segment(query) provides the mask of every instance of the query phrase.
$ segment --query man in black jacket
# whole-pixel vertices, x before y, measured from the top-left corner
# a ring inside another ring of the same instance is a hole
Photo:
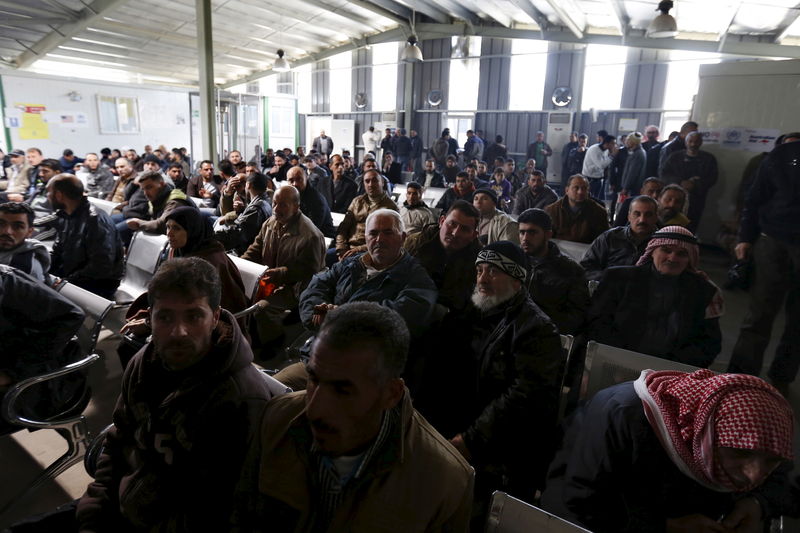
[[[260,173],[255,173],[248,176],[246,180],[245,189],[249,202],[242,212],[232,222],[224,222],[223,218],[218,219],[219,224],[215,231],[215,236],[217,240],[221,241],[227,250],[235,250],[240,257],[254,241],[260,231],[263,224],[272,214],[272,208],[266,194],[267,186],[267,177]],[[238,177],[232,179],[237,180],[242,178]]]
[[[291,168],[287,174],[288,183],[296,188],[300,194],[301,202],[301,210],[326,237],[334,237],[336,232],[334,230],[330,208],[322,195],[316,190],[308,185],[307,177],[304,170],[300,166]]]
[[[51,254],[51,265],[50,274],[60,277],[91,292],[112,300],[123,274],[123,247],[115,226],[109,215],[95,207],[83,194],[83,186],[79,179],[70,174],[62,174],[50,180],[47,187],[49,201],[58,212],[59,221],[56,238]]]

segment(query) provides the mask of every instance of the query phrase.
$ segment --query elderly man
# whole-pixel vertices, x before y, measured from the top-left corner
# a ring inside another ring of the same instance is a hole
[[[656,201],[648,196],[637,196],[630,205],[628,217],[629,225],[611,228],[597,237],[585,254],[581,261],[581,265],[586,271],[586,279],[591,280],[599,280],[607,268],[614,266],[627,266],[636,264],[639,258],[644,252],[649,238],[657,229],[657,215],[658,205]]]
[[[39,281],[44,281],[50,267],[50,254],[44,244],[35,239],[30,238],[34,230],[34,212],[30,206],[24,203],[8,202],[0,205],[0,264],[10,265],[28,274]]]
[[[124,256],[123,247],[115,226],[109,215],[98,209],[85,198],[82,182],[74,176],[67,174],[60,174],[49,181],[47,188],[49,200],[60,220],[51,255],[51,263],[50,274],[60,277],[91,292],[112,300],[123,274],[124,264]]]
[[[255,173],[248,176],[245,183],[245,192],[249,201],[243,209],[234,220],[228,222],[223,218],[218,219],[219,224],[215,231],[215,238],[221,242],[227,250],[235,250],[237,254],[242,255],[254,241],[261,230],[264,222],[272,216],[273,210],[267,195],[267,178],[263,174]],[[230,181],[244,179],[242,174]],[[223,205],[226,205],[225,195],[223,195]],[[232,203],[232,207],[235,207],[236,199]]]
[[[709,152],[700,150],[703,141],[701,132],[693,131],[686,136],[686,149],[673,152],[665,161],[662,170],[661,177],[667,183],[677,183],[688,192],[689,207],[687,215],[689,219],[687,227],[691,232],[696,232],[703,214],[708,193],[718,180],[718,168],[715,156]]]
[[[143,231],[162,234],[166,234],[166,217],[175,209],[182,206],[197,208],[194,203],[186,194],[166,183],[161,173],[157,171],[145,171],[135,179],[149,203],[149,220],[143,220],[139,218],[130,218],[125,221],[130,231]]]
[[[517,216],[525,210],[533,208],[538,208],[542,209],[558,200],[558,196],[546,183],[543,171],[537,170],[533,170],[530,174],[526,186],[521,188],[516,194],[514,202],[513,214]]]
[[[664,183],[659,179],[651,176],[644,181],[639,192],[639,196],[647,196],[657,200],[664,187]],[[613,223],[614,227],[624,226],[628,224],[628,217],[630,205],[637,196],[629,197],[621,204],[617,208]]]
[[[574,175],[569,180],[565,196],[561,199],[545,208],[546,212],[551,216],[553,223],[553,237],[559,239],[589,244],[599,235],[609,228],[608,218],[606,209],[589,197],[589,182],[582,175]]]
[[[426,225],[436,223],[436,218],[431,209],[422,201],[422,194],[423,188],[419,183],[413,182],[409,182],[406,188],[406,200],[401,206],[399,211],[404,223],[406,230],[409,235],[419,233]]]
[[[148,293],[152,339],[130,362],[123,378],[121,394],[114,412],[114,423],[106,437],[95,478],[78,504],[76,531],[121,531],[138,530],[223,531],[228,529],[234,499],[233,495],[248,444],[257,431],[258,419],[270,394],[260,373],[252,364],[253,354],[232,314],[220,307],[221,283],[215,267],[200,258],[182,258],[166,261],[149,283]]]
[[[273,293],[266,298],[275,312],[268,308],[258,315],[258,327],[259,337],[262,342],[269,342],[283,335],[282,317],[284,309],[293,309],[297,307],[300,294],[307,286],[313,275],[324,270],[325,238],[308,217],[301,212],[299,191],[291,186],[285,186],[278,189],[273,198],[273,214],[262,226],[254,241],[241,256],[244,259],[270,266],[262,280],[265,285],[273,285]]]
[[[503,240],[508,240],[514,242],[518,242],[518,225],[509,215],[498,209],[498,199],[497,194],[493,189],[487,188],[476,190],[473,199],[473,204],[480,214],[481,217],[478,230],[482,243],[487,244]]]
[[[365,224],[366,252],[350,254],[327,271],[316,275],[300,297],[300,315],[305,327],[314,330],[318,329],[328,311],[346,302],[363,300],[374,301],[397,311],[406,322],[413,336],[419,336],[428,326],[437,297],[436,286],[420,263],[402,248],[406,237],[401,216],[395,210],[382,208],[369,214]]]
[[[529,274],[526,282],[529,295],[538,306],[555,323],[560,333],[574,335],[580,331],[585,323],[590,297],[583,267],[561,252],[556,243],[552,242],[552,220],[544,210],[535,208],[524,211],[518,218],[520,241],[520,246],[527,256],[529,264]]]
[[[670,184],[662,189],[657,199],[659,206],[658,215],[659,223],[659,227],[663,227],[671,225],[675,225],[687,227],[689,223],[689,219],[684,213],[684,209],[687,199],[687,193],[680,185],[674,184]]]
[[[258,441],[252,446],[236,496],[238,508],[233,521],[237,531],[261,532],[276,531],[287,532],[394,531],[408,533],[467,531],[472,500],[473,470],[413,407],[401,376],[409,350],[410,334],[399,314],[376,303],[358,302],[343,305],[328,314],[311,348],[306,390],[275,398],[266,409]]]
[[[287,174],[287,180],[290,185],[297,189],[300,195],[300,206],[302,211],[326,237],[334,237],[335,235],[330,209],[324,197],[315,189],[308,184],[308,179],[303,168],[299,167],[290,168]]]
[[[87,153],[83,163],[83,167],[76,175],[84,184],[87,195],[96,198],[104,198],[113,190],[115,182],[114,177],[109,168],[101,164],[99,159],[96,153]]]

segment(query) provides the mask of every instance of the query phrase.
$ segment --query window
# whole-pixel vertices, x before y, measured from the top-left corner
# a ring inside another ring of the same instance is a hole
[[[544,85],[546,74],[548,45],[546,41],[526,39],[513,39],[511,47],[512,56],[510,66],[509,89],[509,110],[528,110],[537,111],[543,109]]]
[[[394,111],[396,107],[398,64],[398,42],[377,44],[372,46],[372,85],[371,89],[372,111]]]
[[[351,89],[352,83],[351,71],[352,63],[352,52],[348,51],[333,56],[329,58],[330,80],[329,92],[330,96],[330,113],[349,113],[351,109],[352,93]]]
[[[456,115],[448,114],[446,122],[447,126],[450,130],[450,136],[457,141],[459,147],[463,147],[467,140],[466,132],[473,128],[473,115]]]
[[[296,93],[298,100],[298,113],[303,114],[307,114],[312,112],[312,65],[309,63],[295,68],[297,84]]]
[[[98,95],[97,98],[100,121],[100,132],[104,134],[122,133],[127,134],[140,132],[138,101],[137,97],[122,97],[104,96]]]
[[[452,41],[453,50],[458,50],[465,59],[451,59],[449,72],[448,109],[455,110],[470,111],[477,109],[480,69],[480,57],[471,57],[479,55],[481,46],[481,37],[475,37],[465,38],[453,36]],[[466,43],[467,49],[463,50]],[[469,54],[464,54],[466,50]]]
[[[677,50],[673,50],[670,54],[664,104],[664,110],[691,110],[694,97],[697,92],[699,84],[699,66],[702,64],[717,63],[721,60],[719,54]]]
[[[593,108],[598,109],[612,110],[620,107],[628,49],[621,46],[591,44],[587,46],[581,107],[586,110]]]

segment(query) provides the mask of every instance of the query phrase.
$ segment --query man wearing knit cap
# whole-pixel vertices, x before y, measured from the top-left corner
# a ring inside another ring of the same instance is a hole
[[[589,313],[589,338],[610,345],[699,367],[708,367],[721,350],[721,335],[718,318],[724,313],[719,291],[698,268],[699,250],[696,238],[689,230],[679,226],[668,226],[655,233],[636,266],[612,267],[605,271],[594,295]]]
[[[527,258],[518,244],[500,240],[485,247],[476,258],[476,285],[472,298],[474,309],[462,331],[472,333],[465,336],[463,367],[453,371],[453,379],[463,379],[461,394],[456,396],[451,412],[450,428],[440,428],[450,441],[477,470],[476,497],[478,502],[488,498],[493,490],[505,490],[527,500],[540,485],[548,461],[556,426],[556,417],[562,360],[560,340],[555,326],[530,298],[523,288],[527,275]]]
[[[496,192],[489,188],[482,188],[475,191],[473,198],[473,205],[480,212],[481,218],[478,229],[480,240],[485,244],[491,244],[498,241],[510,241],[518,244],[518,225],[512,218],[502,211],[497,208],[499,200]]]
[[[533,208],[522,212],[518,218],[520,243],[529,261],[529,273],[526,285],[532,300],[552,319],[561,334],[574,334],[584,325],[590,301],[588,286],[584,277],[584,269],[568,256],[562,253],[556,243],[551,241],[552,233],[552,219],[543,209]]]

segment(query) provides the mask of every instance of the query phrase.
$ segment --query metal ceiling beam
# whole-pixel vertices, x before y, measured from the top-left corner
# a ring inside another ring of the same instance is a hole
[[[49,17],[45,18],[32,18],[5,18],[0,26],[23,27],[38,26],[43,26],[63,24],[66,20],[62,17],[56,18]]]
[[[727,40],[729,30],[734,21],[743,1],[740,0],[736,3],[735,3],[730,11],[729,16],[724,19],[724,24],[720,27],[718,51],[721,51],[724,47]]]
[[[800,3],[794,7],[788,17],[786,17],[779,27],[775,29],[775,34],[774,43],[780,43],[786,35],[787,31],[798,18],[800,18]]]
[[[439,6],[435,1],[416,0],[413,4],[415,7],[416,12],[427,16],[438,23],[448,23],[451,21],[449,15],[443,10]]]
[[[533,4],[531,0],[510,0],[512,4],[522,11],[539,25],[542,30],[546,29],[548,25],[548,21],[546,16]]]
[[[627,35],[630,29],[630,18],[628,14],[624,4],[624,0],[611,0],[611,4],[614,11],[620,27],[620,31],[623,36]]]
[[[469,24],[479,24],[480,20],[477,15],[460,4],[458,0],[439,0],[439,4],[448,12],[463,20]]]
[[[579,39],[583,38],[586,24],[585,17],[580,7],[575,4],[574,0],[546,0],[549,5],[553,9],[564,26],[565,26]]]
[[[367,10],[402,25],[409,25],[409,19],[401,16],[390,10],[376,4],[368,0],[347,0],[352,4]]]
[[[0,0],[0,8],[7,8],[11,10],[10,13],[17,13],[29,15],[34,17],[43,15],[41,8],[27,6],[18,1]],[[65,15],[66,20],[76,20],[76,17],[69,15]],[[62,23],[66,21],[62,19]],[[5,10],[3,11],[10,12]]]
[[[18,68],[25,68],[58,46],[84,30],[91,24],[102,17],[103,12],[114,9],[128,0],[96,0],[80,11],[78,19],[60,26],[31,46],[31,49],[27,50],[14,60]]]

